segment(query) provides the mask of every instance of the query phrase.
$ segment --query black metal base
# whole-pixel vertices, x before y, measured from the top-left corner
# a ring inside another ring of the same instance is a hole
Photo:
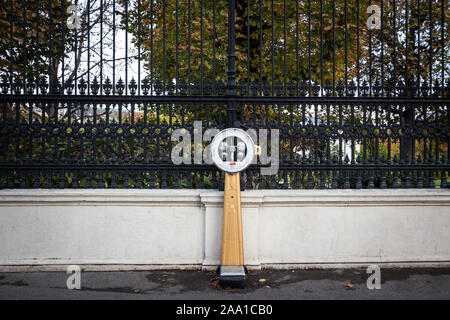
[[[246,275],[247,271],[244,266],[220,266],[218,269],[219,278],[219,282],[222,287],[244,287],[246,282]]]

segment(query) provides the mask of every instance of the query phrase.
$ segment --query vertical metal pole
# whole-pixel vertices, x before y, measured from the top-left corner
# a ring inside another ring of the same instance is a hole
[[[226,95],[230,97],[236,96],[236,66],[235,43],[235,0],[230,0],[228,3],[228,57],[227,88]],[[228,100],[227,113],[227,127],[233,127],[235,122],[237,119],[237,115],[236,102],[232,98]]]

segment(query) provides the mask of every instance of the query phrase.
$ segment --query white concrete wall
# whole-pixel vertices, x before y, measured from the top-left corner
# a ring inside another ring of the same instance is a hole
[[[66,264],[113,265],[139,265],[183,267],[213,267],[219,265],[223,192],[204,190],[0,190],[0,265],[51,265]],[[264,190],[246,191],[242,193],[245,262],[249,267],[295,265],[387,263],[415,264],[424,262],[443,263],[450,262],[450,190],[408,190]]]

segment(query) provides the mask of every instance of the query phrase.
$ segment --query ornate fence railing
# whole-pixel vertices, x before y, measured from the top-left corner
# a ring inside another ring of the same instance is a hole
[[[246,189],[282,188],[448,188],[450,167],[450,76],[448,3],[444,1],[382,1],[377,4],[367,1],[221,1],[181,0],[149,1],[91,0],[77,1],[80,11],[70,10],[71,2],[62,0],[48,1],[0,2],[0,9],[6,12],[0,32],[4,40],[0,46],[0,188],[221,188],[223,177],[214,165],[195,160],[195,155],[202,157],[212,137],[208,129],[239,127],[250,131],[264,148],[262,157],[240,176]],[[191,147],[181,164],[174,163],[171,156],[180,140],[172,136],[184,128],[183,139],[189,138]]]

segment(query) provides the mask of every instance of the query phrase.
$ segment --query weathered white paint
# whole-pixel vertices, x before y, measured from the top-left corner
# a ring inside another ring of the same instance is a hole
[[[140,266],[194,268],[198,267],[213,268],[219,264],[223,192],[208,190],[4,190],[0,191],[0,266],[81,264],[92,265],[110,265],[113,270],[119,265]],[[411,265],[428,263],[435,264],[450,262],[450,190],[430,189],[392,190],[256,190],[242,192],[245,263],[250,267],[281,266],[352,265],[370,263]]]

